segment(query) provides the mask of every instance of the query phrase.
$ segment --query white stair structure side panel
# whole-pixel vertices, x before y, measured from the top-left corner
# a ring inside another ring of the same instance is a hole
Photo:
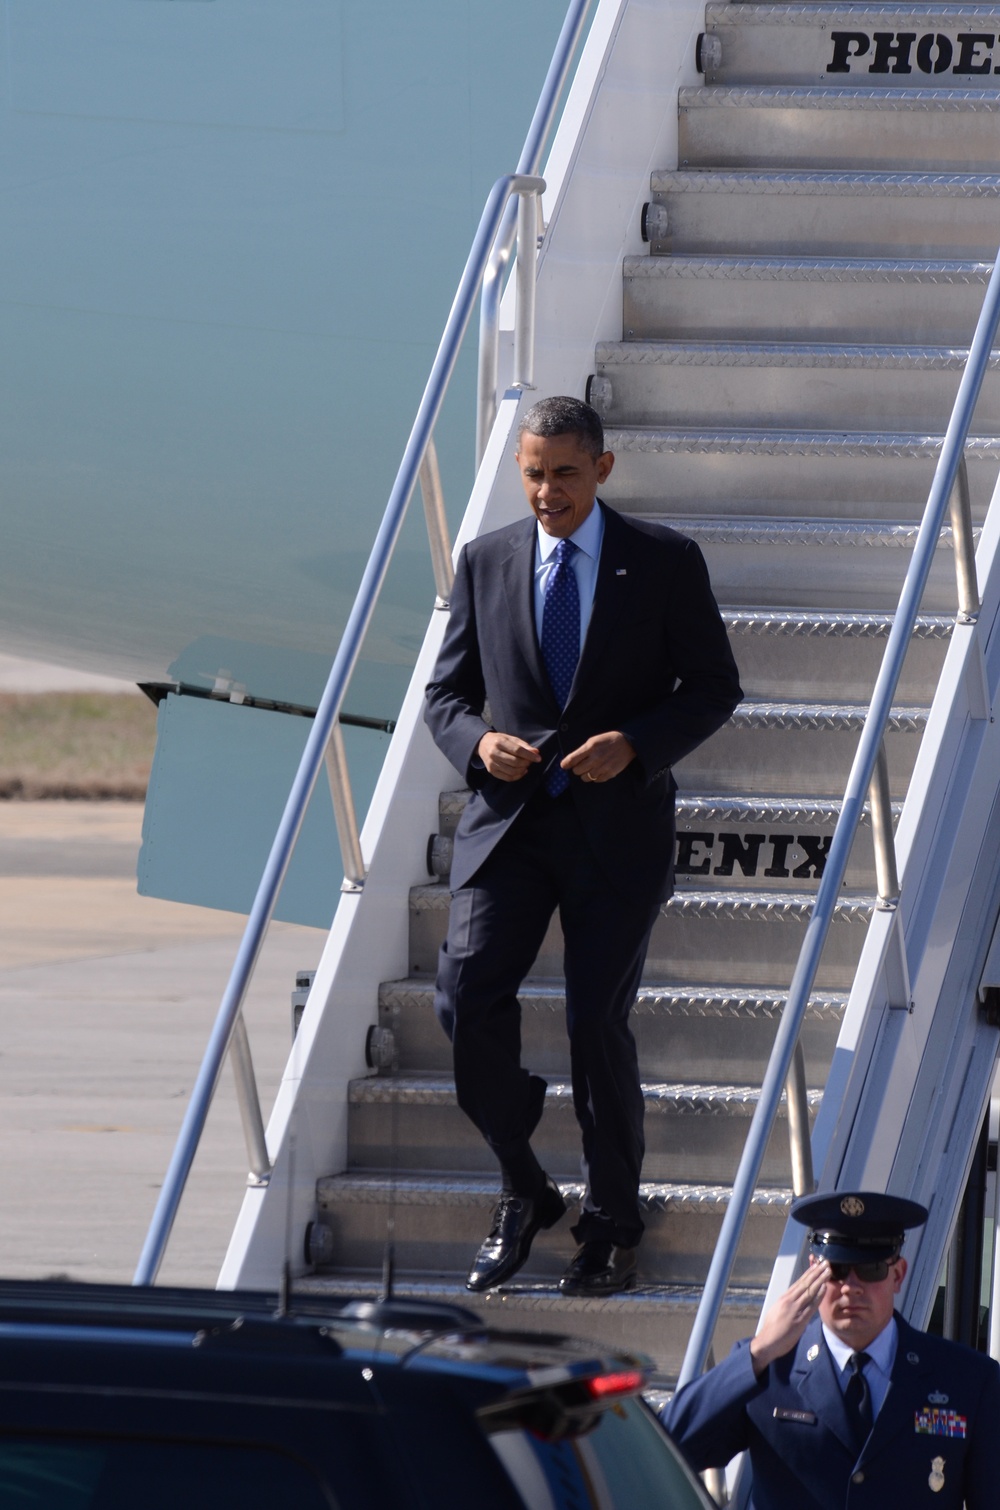
[[[457,783],[450,766],[436,748],[423,721],[423,690],[438,655],[447,615],[437,610],[432,616],[361,835],[367,875],[364,891],[341,898],[267,1128],[268,1150],[274,1166],[268,1186],[248,1188],[218,1281],[220,1288],[273,1287],[287,1256],[296,1272],[302,1271],[302,1232],[315,1211],[317,1179],[346,1166],[349,1084],[367,1073],[365,1043],[369,1026],[378,1021],[378,987],[391,960],[404,975],[409,969],[409,889],[427,879],[423,860],[427,836],[436,826],[440,789]],[[476,533],[488,495],[487,477],[508,449],[521,395],[514,395],[502,402],[478,486],[474,489],[462,531]]]
[[[342,899],[268,1128],[268,1147],[275,1167],[267,1187],[248,1190],[220,1276],[220,1287],[274,1286],[287,1256],[295,1273],[304,1269],[300,1236],[315,1211],[316,1180],[346,1166],[347,1083],[363,1074],[366,1029],[378,1020],[378,985],[386,977],[406,975],[407,895],[433,829],[440,790],[463,784],[435,749],[422,723],[422,700],[443,632],[444,614],[435,614],[421,652],[361,838],[371,875],[361,896]],[[695,83],[694,41],[704,22],[704,0],[681,0],[667,8],[653,0],[602,0],[591,28],[546,169],[551,207],[538,273],[535,391],[522,396],[522,407],[547,393],[583,393],[597,341],[620,334],[623,256],[640,250],[639,214],[654,169],[677,162],[677,96],[680,85]],[[511,453],[519,396],[513,393],[502,405],[458,541],[519,518],[525,507]]]
[[[900,819],[896,845],[901,881],[898,910],[874,914],[861,956],[813,1134],[813,1147],[819,1187],[903,1190],[929,1208],[928,1224],[908,1241],[909,1273],[901,1309],[918,1327],[927,1323],[991,1089],[1000,1045],[1000,1030],[986,1024],[978,1000],[978,988],[1000,908],[1000,635],[1000,489],[983,528],[977,559],[982,608],[977,624],[956,626]],[[801,1259],[803,1228],[788,1222],[764,1309],[787,1287]]]

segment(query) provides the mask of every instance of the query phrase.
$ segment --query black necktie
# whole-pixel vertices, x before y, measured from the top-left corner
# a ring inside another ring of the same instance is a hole
[[[852,1376],[848,1382],[844,1396],[848,1417],[851,1424],[857,1449],[860,1453],[873,1427],[873,1409],[870,1389],[863,1371],[871,1356],[864,1352],[856,1352],[850,1355],[847,1366],[851,1371]]]

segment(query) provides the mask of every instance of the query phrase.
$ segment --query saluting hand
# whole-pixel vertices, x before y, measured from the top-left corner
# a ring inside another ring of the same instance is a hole
[[[759,1331],[749,1345],[755,1375],[759,1377],[774,1359],[785,1355],[795,1347],[818,1308],[826,1285],[831,1277],[828,1263],[824,1261],[811,1265],[775,1303],[767,1312]]]

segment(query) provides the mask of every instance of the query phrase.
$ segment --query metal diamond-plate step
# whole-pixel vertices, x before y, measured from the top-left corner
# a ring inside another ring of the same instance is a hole
[[[401,1271],[435,1278],[464,1276],[486,1231],[500,1190],[497,1178],[351,1174],[322,1178],[317,1185],[319,1215],[333,1230],[333,1263],[337,1269],[381,1271],[390,1214],[393,1220],[396,1260]],[[640,1282],[647,1284],[702,1284],[730,1195],[727,1186],[643,1182],[640,1194],[646,1230],[640,1249]],[[764,1188],[755,1192],[734,1274],[735,1285],[766,1285],[791,1201],[790,1190]],[[571,1230],[583,1189],[578,1182],[559,1181],[571,1209],[553,1229],[538,1233],[527,1265],[517,1277],[519,1283],[559,1279],[575,1248]]]
[[[909,87],[890,90],[860,86],[751,85],[703,88],[682,87],[678,92],[680,167],[844,169],[991,173],[1000,159],[1000,97],[994,89]]]
[[[674,984],[703,980],[709,961],[738,961],[745,986],[783,987],[790,981],[814,900],[810,894],[760,890],[700,890],[681,888],[663,906],[654,926],[644,972],[645,981],[669,981]],[[838,902],[816,981],[819,990],[849,988],[874,902],[872,895],[844,894]],[[410,973],[431,976],[436,972],[438,951],[446,932],[449,901],[448,889],[441,884],[412,888],[410,896]],[[548,929],[532,973],[557,978],[561,974],[563,949],[561,932],[555,919]]]
[[[700,1298],[700,1288],[644,1284],[629,1292],[597,1300],[572,1299],[561,1295],[555,1285],[531,1284],[518,1274],[509,1286],[477,1296],[466,1290],[462,1279],[424,1280],[396,1271],[393,1295],[468,1308],[478,1313],[485,1324],[523,1331],[552,1331],[587,1338],[619,1351],[646,1353],[655,1359],[661,1386],[676,1379]],[[715,1353],[720,1358],[739,1339],[753,1334],[764,1301],[764,1290],[744,1287],[728,1291],[715,1333]],[[329,1276],[320,1272],[296,1281],[295,1292],[338,1300],[381,1296],[381,1274],[358,1270]]]
[[[819,516],[883,521],[920,521],[940,453],[941,436],[933,433],[800,430],[791,429],[659,426],[608,426],[605,437],[617,460],[602,494],[624,513],[661,515],[667,506],[676,515],[689,508],[712,515]],[[983,518],[1000,471],[1000,438],[974,435],[965,447],[975,517]]]
[[[787,83],[820,84],[849,81],[889,89],[924,84],[940,88],[997,87],[993,69],[1000,61],[995,42],[998,28],[996,9],[985,6],[900,6],[772,4],[721,4],[716,2],[706,5],[706,31],[721,44],[721,63],[706,68],[705,79],[708,84]],[[706,60],[716,56],[705,48]]]
[[[893,620],[891,614],[874,612],[794,611],[786,608],[770,610],[749,608],[723,611],[745,694],[752,698],[809,696],[817,687],[836,685],[840,697],[863,702],[871,696]],[[916,624],[897,694],[902,702],[930,704],[954,625],[954,613],[932,614],[922,614]],[[945,574],[951,569],[949,585],[954,596],[953,556],[943,551]],[[877,559],[884,562],[884,554],[877,552]],[[899,553],[908,561],[908,551]]]
[[[875,612],[896,607],[917,538],[917,524],[861,519],[668,518],[664,520],[696,540],[704,553],[716,598],[730,606],[790,607]],[[954,616],[958,607],[952,529],[945,525],[921,601],[926,612]],[[838,696],[853,696],[837,677],[802,686],[802,696],[819,687],[837,686]],[[869,697],[874,677],[859,696]]]
[[[497,1164],[480,1134],[459,1109],[453,1080],[446,1075],[370,1077],[352,1082],[349,1093],[349,1157],[351,1169],[494,1173]],[[760,1092],[751,1085],[651,1083],[644,1070],[645,1139],[644,1176],[647,1180],[722,1181],[730,1178],[738,1163]],[[573,1109],[570,1081],[554,1078],[549,1081],[542,1120],[531,1141],[541,1163],[556,1178],[572,1179],[580,1168],[580,1133]],[[787,1126],[782,1113],[771,1137],[760,1177],[766,1183],[788,1182],[791,1176]],[[822,1093],[810,1092],[811,1110],[817,1110]]]
[[[629,1018],[643,1075],[652,1078],[682,1077],[689,1082],[708,1081],[718,1076],[739,1076],[752,1084],[760,1084],[785,1002],[783,991],[703,983],[680,987],[658,981],[643,984]],[[433,1012],[434,983],[426,978],[414,977],[381,985],[379,996],[379,1022],[394,1033],[399,1065],[406,1071],[451,1071],[451,1047]],[[521,988],[523,1062],[541,1076],[569,1074],[565,1020],[565,996],[561,980],[527,979]],[[818,990],[810,997],[801,1037],[810,1082],[821,1083],[833,1052],[847,1002],[845,993]]]
[[[810,895],[822,875],[840,810],[840,802],[786,798],[770,800],[707,794],[694,797],[681,796],[678,802],[675,883],[678,890],[706,886],[745,888],[748,884],[765,889],[792,891],[797,886]],[[858,832],[844,880],[846,888],[859,890],[874,884],[874,859],[870,825],[866,812]]]
[[[725,727],[673,770],[681,791],[778,795],[794,790],[835,798],[843,793],[868,709],[867,704],[841,705],[748,701],[741,704]],[[899,706],[891,714],[885,738],[893,794],[904,796],[928,713],[920,706]]]
[[[991,267],[981,260],[894,261],[888,258],[742,257],[676,255],[627,257],[624,266],[623,336],[626,340],[742,338],[781,341],[793,326],[803,340],[841,342],[853,340],[967,345],[975,329]]]
[[[746,341],[638,341],[598,344],[595,369],[610,382],[610,396],[601,400],[602,417],[611,425],[677,425],[764,426],[775,421],[790,428],[895,430],[914,426],[937,432],[946,426],[968,355],[960,348]],[[996,353],[988,366],[976,412],[977,434],[1000,434],[1000,355]]]
[[[652,200],[667,207],[666,237],[651,242],[653,252],[774,255],[800,253],[810,256],[956,258],[991,260],[1000,241],[1000,181],[991,164],[987,173],[878,173],[858,171],[723,171],[661,170],[651,176]]]
[[[829,846],[840,812],[840,801],[783,797],[764,799],[747,796],[700,793],[678,797],[676,809],[677,835],[677,886],[705,885],[744,888],[750,879],[758,887],[787,890],[799,886],[810,893],[821,876]],[[448,809],[442,820],[445,831],[437,835],[429,851],[435,878],[447,882],[451,869],[454,829],[464,802],[454,803],[454,797],[462,794],[448,794]],[[872,883],[874,864],[870,827],[865,814],[844,879],[847,887],[862,888]]]
[[[849,610],[893,610],[898,601],[918,532],[916,524],[838,519],[729,518],[671,517],[666,521],[697,541],[706,558],[717,600],[728,605],[787,606]],[[952,530],[944,527],[922,602],[928,612],[954,615],[958,607]],[[836,678],[803,683],[803,696],[817,687],[836,685],[840,696],[853,696]],[[859,695],[868,698],[870,682]]]

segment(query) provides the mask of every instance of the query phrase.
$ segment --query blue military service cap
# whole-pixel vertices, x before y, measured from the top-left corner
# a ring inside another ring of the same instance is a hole
[[[864,1191],[824,1193],[798,1198],[791,1206],[791,1216],[809,1229],[810,1248],[817,1257],[836,1263],[859,1263],[891,1258],[900,1250],[906,1230],[922,1225],[928,1217],[927,1209],[915,1201],[890,1195]]]

